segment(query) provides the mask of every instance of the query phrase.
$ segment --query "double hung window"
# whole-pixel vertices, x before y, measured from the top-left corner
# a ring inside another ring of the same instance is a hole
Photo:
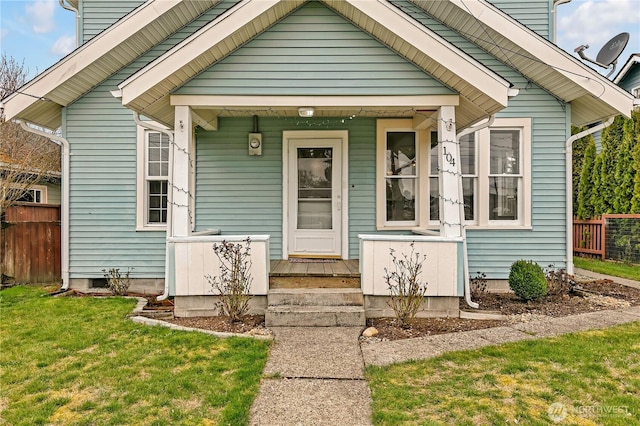
[[[139,129],[138,166],[138,199],[137,230],[165,229],[167,221],[168,206],[169,176],[169,159],[170,141],[168,136],[164,133]]]

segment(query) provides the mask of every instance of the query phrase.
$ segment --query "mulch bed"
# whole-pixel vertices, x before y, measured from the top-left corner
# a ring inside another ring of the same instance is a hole
[[[596,280],[598,281],[581,282],[577,293],[558,295],[550,295],[538,301],[524,302],[511,293],[483,293],[471,298],[480,304],[480,310],[469,308],[463,299],[460,300],[460,309],[474,312],[491,311],[508,316],[509,320],[485,320],[454,318],[416,318],[408,329],[401,327],[394,318],[374,318],[367,320],[367,326],[374,326],[379,332],[375,340],[396,340],[456,332],[483,329],[532,320],[543,317],[559,317],[609,309],[616,309],[640,305],[640,289],[621,285],[608,280]],[[265,330],[264,315],[245,315],[240,322],[230,322],[227,317],[208,317],[176,318],[167,321],[183,326],[232,333],[264,334]],[[148,309],[162,309],[171,305],[172,301],[155,302],[155,298],[146,296],[150,303]],[[85,296],[85,293],[74,291],[66,295]]]
[[[244,315],[241,322],[231,322],[227,316],[204,317],[176,318],[167,321],[182,326],[231,333],[248,333],[253,330],[260,329],[264,329],[264,315]]]
[[[486,311],[497,312],[509,316],[509,320],[481,320],[454,318],[416,318],[409,329],[401,328],[394,319],[386,318],[368,320],[366,325],[375,327],[378,331],[377,340],[394,340],[489,328],[531,320],[545,316],[550,317],[559,317],[610,309],[618,309],[628,306],[635,306],[640,305],[640,289],[625,286],[606,280],[579,283],[580,292],[561,295],[550,295],[538,301],[524,302],[511,293],[484,293],[471,299],[481,305],[479,310],[470,308],[462,298],[460,302],[460,309],[470,311]]]

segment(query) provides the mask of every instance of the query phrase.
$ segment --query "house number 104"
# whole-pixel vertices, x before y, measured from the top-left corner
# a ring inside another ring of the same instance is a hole
[[[443,146],[443,155],[445,160],[451,165],[455,167],[455,159],[453,155],[454,154],[449,153],[446,148],[447,147]]]

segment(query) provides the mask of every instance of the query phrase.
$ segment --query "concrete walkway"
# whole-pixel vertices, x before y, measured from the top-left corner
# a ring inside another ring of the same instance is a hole
[[[582,269],[578,268],[574,268],[574,274],[577,278],[581,278],[601,280],[610,280],[616,283],[635,288],[640,289],[640,282],[628,279],[616,277],[613,277],[595,272]]]
[[[365,366],[374,365],[381,366],[405,361],[431,358],[452,351],[473,349],[510,342],[556,336],[568,333],[604,328],[625,323],[640,321],[640,306],[628,308],[594,312],[558,318],[545,318],[525,323],[518,323],[508,326],[403,340],[360,344],[358,339],[362,328],[307,327],[273,328],[275,339],[265,370],[259,393],[251,409],[250,425],[371,425],[371,395],[363,374]],[[580,275],[613,280],[622,284],[621,279],[604,276],[595,276],[589,271],[575,271]],[[627,285],[640,289],[640,283],[631,280]]]
[[[259,393],[251,409],[250,425],[355,425],[371,425],[371,399],[369,389],[364,377],[364,363],[358,340],[362,329],[358,327],[282,327],[272,329],[275,335],[275,342],[266,365]]]

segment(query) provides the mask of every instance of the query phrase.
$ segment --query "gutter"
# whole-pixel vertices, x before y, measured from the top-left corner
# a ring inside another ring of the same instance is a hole
[[[59,2],[60,6],[66,10],[70,11],[74,13],[75,13],[76,21],[76,47],[77,47],[81,44],[80,37],[80,13],[78,9],[74,7],[70,4],[66,4],[65,0],[59,0]]]
[[[477,309],[479,308],[479,304],[471,300],[470,281],[468,261],[468,252],[467,245],[466,228],[464,225],[465,218],[464,211],[464,202],[459,204],[460,212],[460,219],[462,223],[461,230],[461,234],[463,242],[463,267],[464,289],[464,295],[466,303],[471,307]],[[495,120],[495,115],[491,115],[485,123],[475,126],[469,127],[457,134],[458,146],[458,158],[460,158],[459,149],[459,142],[460,138],[467,135],[491,126]],[[463,193],[462,178],[458,179],[458,192],[464,201]]]
[[[33,128],[27,125],[26,121],[20,121],[20,126],[26,131],[49,139],[62,147],[62,182],[63,186],[62,191],[61,233],[61,261],[62,285],[61,290],[65,291],[69,289],[70,282],[69,261],[69,232],[70,188],[70,145],[68,141],[61,136]]]
[[[567,139],[565,147],[566,193],[566,238],[567,274],[574,275],[573,252],[573,211],[572,207],[573,201],[572,153],[572,145],[574,141],[599,131],[609,126],[613,123],[615,116],[611,116],[607,121],[603,122],[598,125],[584,131],[571,136]]]
[[[571,2],[571,0],[554,0],[552,10],[552,17],[553,33],[552,40],[554,44],[556,44],[557,36],[557,7],[563,4],[565,4]]]
[[[170,188],[167,195],[168,208],[167,213],[166,235],[167,241],[165,245],[165,261],[164,284],[164,290],[162,294],[156,298],[159,301],[166,300],[169,295],[169,277],[170,269],[169,246],[169,239],[173,237],[172,217],[173,203],[172,196],[173,192]],[[146,129],[160,132],[168,136],[171,148],[169,151],[169,163],[168,180],[170,184],[173,182],[173,169],[174,165],[173,158],[173,152],[174,132],[148,122],[141,121],[139,113],[133,111],[133,117],[136,124]],[[115,96],[120,93],[116,92],[111,92]]]

